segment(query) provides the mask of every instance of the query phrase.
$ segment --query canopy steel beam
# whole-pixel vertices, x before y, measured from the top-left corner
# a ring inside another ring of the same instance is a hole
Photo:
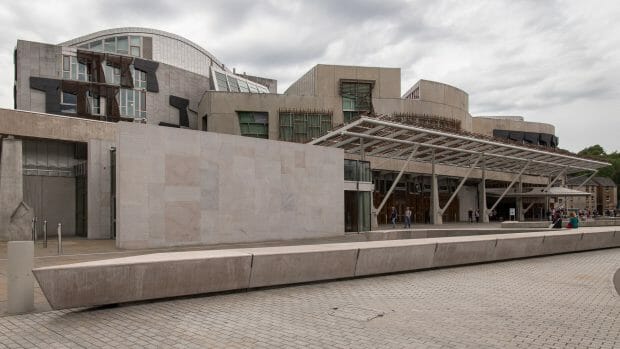
[[[495,208],[516,182],[521,176],[525,171],[527,169],[531,162],[531,160],[528,160],[528,161],[518,174],[516,174],[510,184],[489,210],[489,211],[493,211]]]
[[[557,180],[558,180],[563,176],[565,175],[569,168],[570,167],[566,167],[564,170],[560,171],[560,173],[551,181],[548,184],[543,190],[543,192],[545,192],[549,190]],[[528,211],[534,204],[534,202],[532,202],[528,207],[524,209],[524,214],[528,212]]]
[[[598,173],[598,170],[595,170],[591,175],[576,188],[578,191],[581,188],[589,181]]]
[[[399,173],[396,178],[393,182],[390,188],[381,202],[376,211],[378,213],[379,213],[391,195],[394,189],[398,183],[404,172],[404,171],[416,152],[418,147],[419,146],[414,146],[414,147],[406,162],[403,165]]]
[[[469,177],[470,176],[472,171],[476,168],[476,166],[480,161],[483,157],[483,154],[480,154],[473,164],[470,167],[468,171],[461,181],[456,189],[447,202],[444,206],[443,208],[439,207],[439,214],[442,215],[459,192],[463,186],[465,182]]]
[[[470,154],[479,154],[479,152],[468,150],[464,150],[456,148],[451,148],[433,144],[423,143],[412,141],[393,139],[386,137],[370,135],[367,135],[359,133],[345,131],[340,133],[343,135],[371,139],[379,139],[383,140],[387,142],[391,142],[404,144],[415,145],[437,149],[447,150],[451,149],[455,151]],[[485,156],[490,157],[504,158],[514,160],[520,162],[524,161],[526,159],[510,156],[501,155],[493,153],[485,153]],[[527,160],[532,162],[549,166],[555,167],[559,166],[554,163],[543,162],[541,161]],[[589,168],[583,168],[572,166],[570,167],[582,170],[592,170]]]

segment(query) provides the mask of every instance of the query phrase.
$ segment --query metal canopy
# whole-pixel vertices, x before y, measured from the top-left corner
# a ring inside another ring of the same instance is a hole
[[[460,167],[469,167],[481,153],[484,157],[484,162],[477,164],[476,168],[481,168],[483,163],[486,170],[514,173],[518,173],[528,164],[524,174],[540,176],[548,176],[565,170],[567,174],[588,171],[595,171],[611,164],[538,148],[509,144],[449,131],[444,131],[399,123],[378,118],[364,116],[352,122],[333,130],[308,144],[341,148],[347,153],[358,154],[402,160],[406,160],[414,147],[418,147],[414,161],[429,162],[434,158],[435,163]]]
[[[587,196],[591,196],[591,193],[567,188],[561,187],[552,187],[548,190],[545,190],[545,188],[540,187],[538,188],[531,188],[528,190],[520,193],[515,190],[509,192],[504,195],[507,197],[532,197],[537,198],[565,196],[568,197]],[[491,188],[487,188],[486,191],[489,196],[501,196],[503,189]]]

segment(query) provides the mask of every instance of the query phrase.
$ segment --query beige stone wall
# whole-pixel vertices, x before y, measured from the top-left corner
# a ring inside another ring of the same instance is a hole
[[[58,79],[62,77],[61,65],[62,59],[62,49],[60,46],[28,41],[18,40],[16,48],[17,59],[15,67],[16,73],[15,81],[16,89],[16,108],[38,112],[45,112],[45,93],[41,91],[31,89],[29,80],[31,76]]]
[[[117,245],[122,248],[135,248],[293,239],[340,235],[344,234],[344,199],[343,150],[212,133],[135,124],[120,124],[117,157]]]
[[[533,122],[521,121],[510,118],[500,118],[478,117],[472,117],[472,132],[489,136],[493,136],[493,129],[540,133],[555,134],[555,128],[552,124]]]
[[[92,139],[96,139],[114,141],[118,124],[72,117],[7,109],[0,108],[0,133],[26,137],[55,139],[67,141],[86,142]]]
[[[308,95],[328,97],[340,97],[340,79],[359,80],[371,80],[375,82],[372,94],[374,98],[399,98],[401,85],[400,80],[400,68],[361,67],[355,66],[325,65],[319,64],[314,67],[295,82],[283,93],[287,95]]]

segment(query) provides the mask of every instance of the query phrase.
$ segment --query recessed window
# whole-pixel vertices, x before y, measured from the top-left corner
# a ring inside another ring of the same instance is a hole
[[[305,143],[326,133],[332,128],[332,116],[331,112],[310,111],[306,112],[300,111],[280,111],[279,116],[280,136],[280,140],[294,142]]]
[[[127,55],[131,55],[137,57],[142,57],[142,36],[116,36],[106,38],[103,40],[98,40],[78,46],[79,48],[88,49],[95,51]]]
[[[90,113],[93,115],[101,115],[101,109],[100,96],[97,94],[90,91],[89,90],[87,96],[89,105]]]
[[[372,82],[357,82],[341,81],[341,93],[343,104],[343,113],[344,121],[346,124],[365,112],[370,112],[372,108],[371,94],[372,88]]]
[[[69,93],[65,92],[61,92],[61,112],[65,113],[69,113],[73,114],[77,113],[77,96],[74,94]]]
[[[121,79],[121,73],[120,68],[114,67],[107,64],[103,64],[105,78],[107,84],[120,85]]]
[[[77,56],[72,56],[64,55],[62,63],[63,73],[63,79],[72,80],[87,81],[91,81],[90,72],[86,63],[78,61]]]
[[[131,65],[130,68],[131,73],[133,77],[134,84],[134,88],[139,89],[146,89],[147,84],[147,80],[146,73],[142,71],[135,69],[133,65]]]
[[[129,52],[129,48],[128,37],[126,36],[116,37],[117,41],[117,53],[122,54],[128,54]]]
[[[146,118],[146,93],[142,90],[127,89],[121,88],[119,93],[120,95],[120,112],[121,116],[125,117],[134,118]]]
[[[237,113],[239,118],[240,132],[242,136],[245,136],[268,139],[268,112],[256,112],[238,111]]]

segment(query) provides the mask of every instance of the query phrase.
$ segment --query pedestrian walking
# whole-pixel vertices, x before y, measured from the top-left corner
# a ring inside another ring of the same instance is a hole
[[[394,229],[396,226],[396,222],[398,214],[396,208],[393,206],[392,208],[390,218]]]
[[[404,228],[411,228],[411,217],[412,213],[409,207],[406,207],[405,216],[405,224]]]

